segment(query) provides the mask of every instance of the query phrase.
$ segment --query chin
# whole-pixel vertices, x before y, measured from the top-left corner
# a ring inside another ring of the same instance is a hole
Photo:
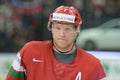
[[[60,45],[56,45],[60,48],[65,48],[67,46]]]

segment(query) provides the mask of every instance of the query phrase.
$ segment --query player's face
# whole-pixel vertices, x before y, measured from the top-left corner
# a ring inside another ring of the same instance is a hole
[[[56,45],[57,48],[62,49],[67,49],[72,46],[75,40],[78,33],[76,32],[75,27],[73,24],[65,24],[53,23],[52,28],[52,30],[53,40]]]

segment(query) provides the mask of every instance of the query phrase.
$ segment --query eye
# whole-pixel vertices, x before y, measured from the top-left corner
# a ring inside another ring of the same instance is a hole
[[[60,28],[59,27],[55,27],[56,30],[60,30]]]
[[[53,29],[53,31],[58,32],[56,31],[60,31],[60,27],[58,27],[54,26]]]
[[[71,27],[65,29],[65,31],[69,33],[73,33],[74,32],[74,28],[69,28]]]
[[[66,28],[65,31],[69,31],[68,32],[73,30],[70,28]]]

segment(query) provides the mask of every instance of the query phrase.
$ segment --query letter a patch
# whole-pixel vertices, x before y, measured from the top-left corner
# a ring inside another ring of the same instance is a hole
[[[81,80],[81,72],[78,72],[78,73],[75,80]]]

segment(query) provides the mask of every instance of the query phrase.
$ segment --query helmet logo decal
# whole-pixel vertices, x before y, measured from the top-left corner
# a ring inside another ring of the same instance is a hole
[[[66,21],[64,22],[74,23],[75,21],[75,16],[71,15],[64,14],[58,13],[53,13],[53,17],[52,20],[59,21],[64,21],[62,22]]]

